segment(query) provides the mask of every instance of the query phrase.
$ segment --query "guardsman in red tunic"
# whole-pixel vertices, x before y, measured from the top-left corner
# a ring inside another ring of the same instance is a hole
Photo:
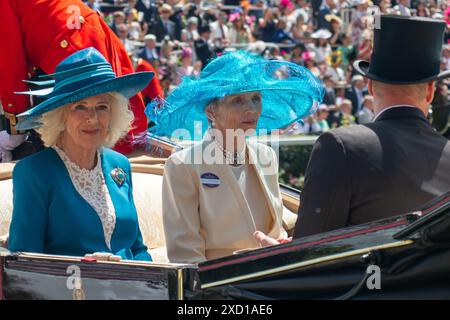
[[[0,132],[0,156],[5,161],[11,160],[11,151],[25,140],[25,135],[15,129],[16,115],[25,111],[31,106],[29,96],[14,94],[15,92],[28,90],[28,85],[22,80],[29,79],[38,69],[47,74],[53,73],[57,64],[65,58],[76,51],[88,47],[95,47],[110,62],[117,76],[134,72],[132,64],[121,42],[103,20],[99,13],[90,9],[79,0],[0,0],[0,20],[3,24],[0,28],[0,40],[3,44],[0,53],[0,98],[6,120],[7,132]],[[128,135],[116,145],[115,150],[127,154],[137,147],[135,137],[144,134],[147,129],[147,119],[144,113],[144,105],[141,95],[136,95],[130,99],[130,107],[134,114],[135,120]]]
[[[156,75],[152,79],[148,86],[141,91],[143,97],[145,102],[148,103],[154,99],[158,97],[160,98],[164,98],[164,92],[159,79],[157,72],[151,64],[145,60],[141,58],[132,58],[133,63],[135,72],[140,72],[149,71],[154,73]]]

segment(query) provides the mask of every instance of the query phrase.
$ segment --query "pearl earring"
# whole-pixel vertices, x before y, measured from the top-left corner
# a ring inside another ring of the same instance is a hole
[[[215,119],[212,117],[210,118],[209,119],[211,123],[211,128],[214,128],[215,126]]]

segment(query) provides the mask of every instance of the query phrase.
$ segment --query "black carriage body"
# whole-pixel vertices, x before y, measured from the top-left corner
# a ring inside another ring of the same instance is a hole
[[[59,257],[43,255],[25,254],[9,255],[1,257],[1,271],[2,275],[0,285],[3,289],[0,298],[6,299],[85,300],[115,300],[119,299],[140,300],[176,300],[183,299],[184,295],[183,289],[190,287],[195,266],[171,264],[155,264],[134,262],[130,263],[124,262],[86,262],[81,258]],[[78,282],[77,278],[82,280]]]
[[[233,299],[416,299],[450,299],[450,192],[429,203],[420,211],[374,222],[298,239],[289,243],[248,252],[243,254],[210,261],[200,264],[198,270],[202,289],[191,297],[195,299],[220,298]],[[380,284],[379,288],[367,285],[379,267]]]

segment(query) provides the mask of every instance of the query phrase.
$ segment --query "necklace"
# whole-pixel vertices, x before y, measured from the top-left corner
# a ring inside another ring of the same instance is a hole
[[[234,166],[238,166],[244,164],[245,160],[245,147],[243,151],[239,152],[230,152],[225,149],[218,141],[217,139],[213,139],[215,143],[221,151],[223,155],[226,160],[226,163]]]

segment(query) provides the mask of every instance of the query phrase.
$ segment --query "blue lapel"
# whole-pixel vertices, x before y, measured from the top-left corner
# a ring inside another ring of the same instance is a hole
[[[130,181],[130,175],[129,168],[124,166],[123,161],[119,161],[110,150],[104,148],[101,154],[102,168],[106,185],[110,194],[112,202],[114,206],[116,215],[116,225],[111,240],[111,249],[115,251],[115,239],[117,242],[115,235],[121,232],[117,229],[122,225],[118,221],[124,220],[129,213],[130,209],[130,192],[131,188]],[[119,186],[119,184],[113,179],[111,174],[116,167],[122,169],[127,175],[123,184]]]
[[[64,185],[68,185],[66,190],[65,188],[61,197],[63,198],[68,196],[67,201],[71,201],[70,195],[73,194],[76,200],[77,207],[82,213],[86,215],[86,218],[80,220],[80,223],[86,224],[86,227],[93,228],[98,231],[102,238],[105,249],[107,248],[104,238],[102,222],[96,211],[94,209],[78,192],[75,187],[72,181],[69,173],[63,161],[58,154],[53,148],[50,147],[46,149],[55,161],[54,165],[57,167],[57,172],[61,174],[61,178],[63,181]]]

